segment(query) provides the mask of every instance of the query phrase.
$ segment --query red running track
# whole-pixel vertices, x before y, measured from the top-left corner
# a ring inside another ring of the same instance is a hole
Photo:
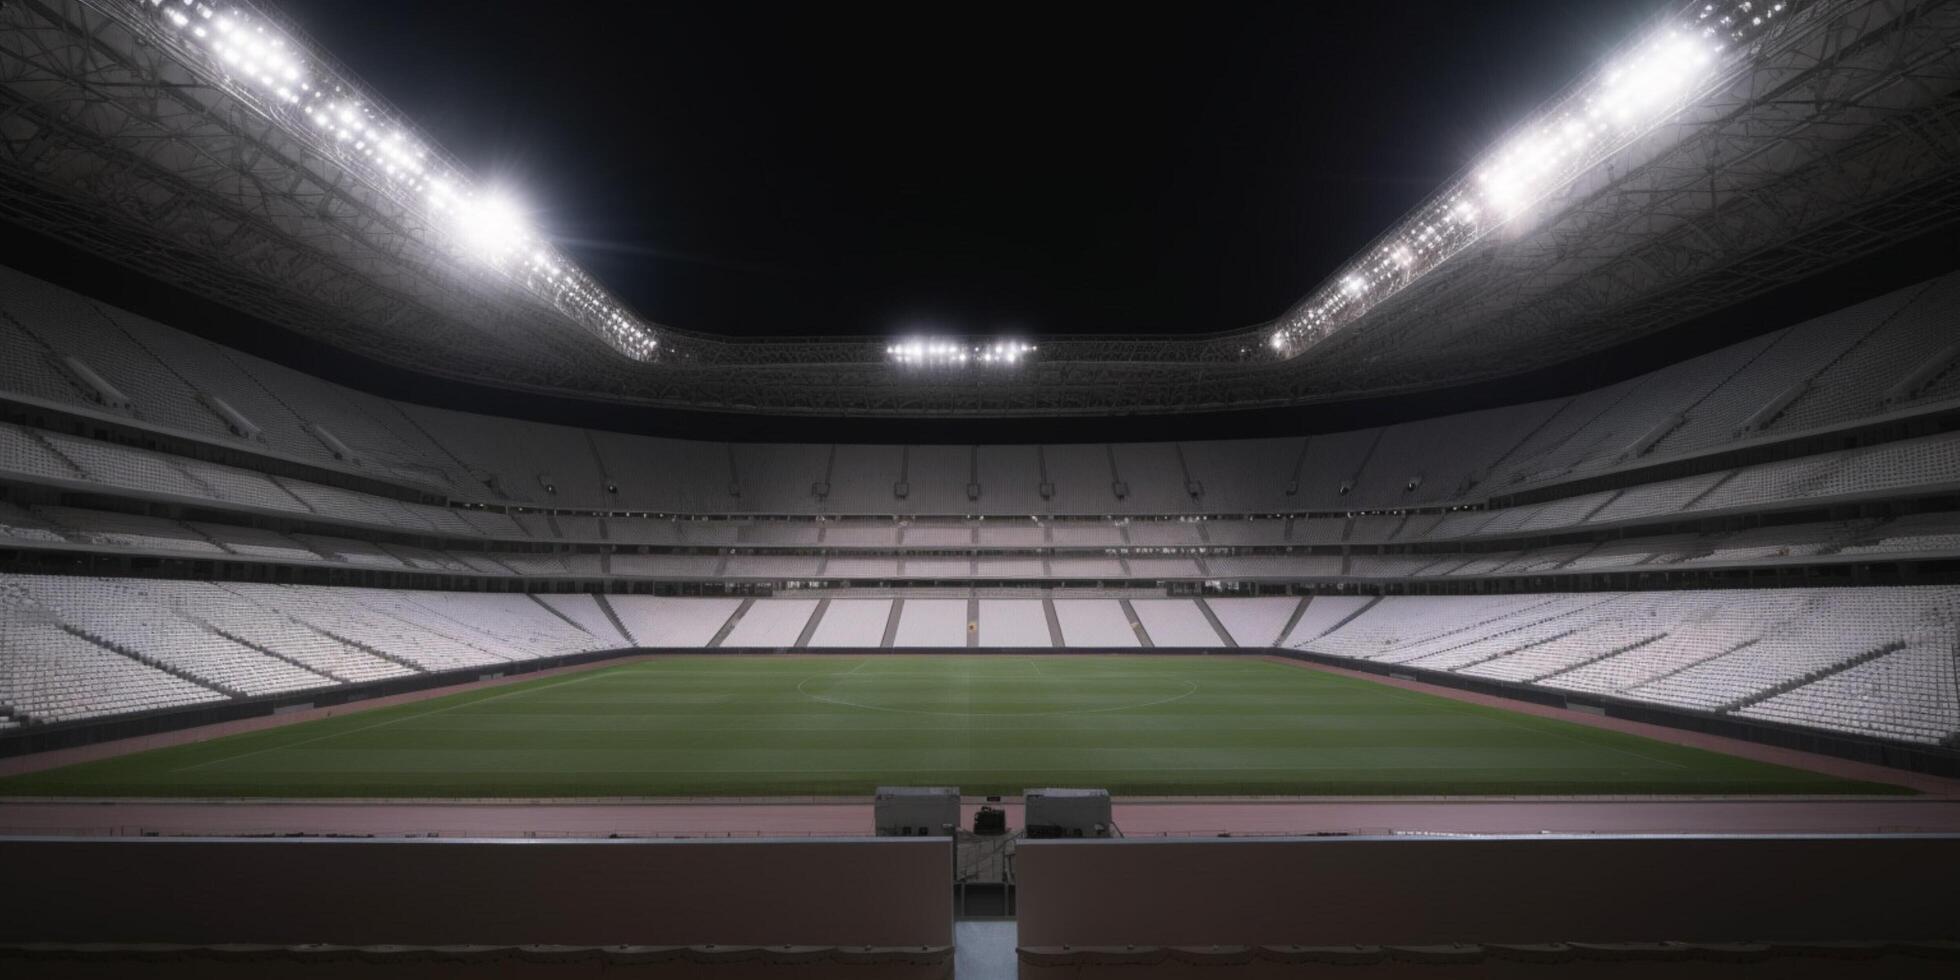
[[[1588,833],[1798,833],[1960,832],[1960,800],[1921,797],[1912,799],[1781,798],[1761,799],[1680,798],[1232,799],[1118,800],[1115,820],[1126,836],[1437,833],[1442,834]],[[764,836],[849,836],[869,834],[873,810],[868,800],[754,802],[566,803],[237,801],[12,802],[0,805],[0,834],[161,835],[261,835],[265,834],[436,835],[445,837]],[[1020,804],[1001,804],[1013,828],[1021,826]],[[966,806],[967,827],[979,803]]]

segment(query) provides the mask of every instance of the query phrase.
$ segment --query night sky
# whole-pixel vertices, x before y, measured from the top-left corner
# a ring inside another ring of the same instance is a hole
[[[288,0],[278,6],[462,162],[524,199],[535,223],[644,315],[676,327],[748,335],[954,333],[1211,332],[1268,321],[1470,161],[1497,137],[1627,39],[1659,8],[1650,0],[1195,4],[1163,14],[1142,5],[582,4]]]

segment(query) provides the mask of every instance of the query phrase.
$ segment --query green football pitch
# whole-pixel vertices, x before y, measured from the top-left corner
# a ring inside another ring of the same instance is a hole
[[[124,756],[0,780],[0,794],[52,796],[301,797],[575,797],[864,795],[880,784],[956,786],[972,794],[1016,793],[1031,786],[1091,786],[1131,795],[1729,794],[1899,792],[1895,788],[1847,781],[1599,729],[1475,705],[1294,665],[1237,657],[924,655],[750,657],[702,655],[650,659]]]

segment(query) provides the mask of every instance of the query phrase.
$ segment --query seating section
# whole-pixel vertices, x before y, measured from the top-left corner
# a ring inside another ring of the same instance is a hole
[[[816,599],[780,599],[748,604],[720,645],[731,648],[786,649],[795,646],[820,603]]]
[[[856,548],[889,548],[897,546],[902,532],[911,530],[896,524],[849,524],[851,525],[830,525],[821,532],[820,542],[825,548],[841,550]],[[930,541],[920,540],[912,542],[914,546],[921,547],[930,546]]]
[[[976,529],[968,524],[947,522],[930,524],[908,524],[902,528],[902,544],[909,548],[969,548],[976,542]],[[825,542],[833,547],[838,544],[834,528]]]
[[[1788,723],[1923,743],[1951,742],[1954,732],[1960,729],[1960,716],[1950,695],[1956,688],[1956,666],[1952,646],[1918,642],[1740,709],[1740,715]]]
[[[964,599],[915,598],[904,600],[893,645],[902,648],[960,648],[966,646],[968,630],[967,603]]]
[[[1374,600],[1361,597],[1321,595],[1306,598],[1304,607],[1298,610],[1293,625],[1280,642],[1285,646],[1300,648],[1308,641],[1316,639],[1368,607]]]
[[[76,482],[87,482],[91,477],[69,460],[54,450],[43,435],[34,430],[0,423],[0,469],[12,475],[40,480]]]
[[[1211,598],[1202,600],[1239,647],[1258,649],[1278,646],[1287,626],[1302,600],[1294,597],[1266,597],[1262,598]]]
[[[1053,603],[1063,637],[1067,646],[1096,649],[1117,649],[1140,647],[1141,642],[1129,617],[1119,601],[1103,599],[1063,599]]]
[[[55,576],[20,576],[11,578],[20,588],[25,604],[60,622],[64,628],[101,646],[228,695],[243,696],[281,693],[334,684],[334,678],[274,657],[226,637],[203,622],[182,614],[176,606],[183,596],[176,583]]]
[[[491,667],[520,659],[626,647],[615,630],[598,630],[604,618],[576,620],[524,595],[303,587],[239,583],[0,575],[0,712],[30,723],[68,721],[400,677],[420,672]]]
[[[1839,554],[1891,554],[1915,552],[1960,552],[1960,515],[1935,513],[1911,515],[1856,533],[1854,541],[1840,547]]]
[[[1225,645],[1225,641],[1212,626],[1194,599],[1136,599],[1131,605],[1153,646],[1176,648],[1216,648]]]
[[[43,433],[38,435],[42,442],[84,475],[87,482],[103,484],[192,499],[203,499],[217,495],[214,489],[195,480],[175,458],[149,452],[135,451],[93,440],[53,433]]]
[[[1776,565],[1814,568],[1960,555],[1960,514],[1937,511],[1960,485],[1960,434],[1915,418],[1917,437],[1864,445],[1835,431],[1874,419],[1960,407],[1960,370],[1913,373],[1951,348],[1960,272],[1935,279],[1630,380],[1568,397],[1368,429],[1280,438],[1078,445],[954,446],[724,444],[593,431],[390,402],[248,356],[0,269],[0,393],[45,428],[0,423],[0,545],[49,564],[128,556],[166,573],[258,582],[0,574],[0,728],[90,719],[448,671],[484,672],[531,658],[622,648],[1039,648],[1120,649],[1284,646],[1478,678],[1924,743],[1952,742],[1960,725],[1955,662],[1960,601],[1948,586],[1366,597],[1349,594],[1192,599],[1176,590],[1219,579],[1264,591],[1483,590],[1480,578],[1532,576],[1531,588],[1616,571],[1703,583]],[[609,578],[640,592],[677,590],[666,582],[729,581],[758,597],[553,594],[288,586],[296,563],[310,580],[440,583],[462,575],[502,588],[595,589]],[[1750,456],[1694,457],[1810,433],[1850,447],[1783,458],[1782,444]],[[128,396],[128,406],[91,389],[64,359],[74,359]],[[1660,463],[1675,476],[1567,483]],[[92,421],[51,423],[38,404]]]
[[[554,612],[568,620],[602,643],[630,646],[632,642],[620,629],[597,597],[589,595],[539,595],[532,597]]]
[[[1960,657],[1960,587],[1782,589],[1380,598],[1334,627],[1296,631],[1286,645],[1316,652],[1642,701],[1719,714],[1735,714],[1890,738],[1935,743],[1951,741],[1960,730],[1960,693],[1955,686],[1956,657]]]
[[[907,578],[932,580],[937,579],[960,579],[972,577],[975,573],[973,561],[966,559],[907,558],[899,564],[898,574]],[[827,575],[835,574],[827,564],[825,571]]]
[[[1840,554],[1849,556],[1951,549],[1950,535],[1910,533],[1910,527],[1953,526],[1952,515],[1917,515],[1895,533],[1872,538],[1873,527],[1845,525],[1822,537],[1784,538],[1778,530],[1639,550],[1620,542],[1590,550],[1538,550],[1449,563],[1388,556],[1273,553],[1298,545],[1327,550],[1380,541],[1395,546],[1555,533],[1779,507],[1943,491],[1960,484],[1960,432],[1818,455],[1496,511],[1468,510],[1445,514],[1179,522],[1071,521],[1052,524],[942,520],[921,528],[872,519],[836,522],[609,517],[595,542],[646,543],[657,551],[596,558],[590,544],[578,555],[500,551],[484,538],[533,542],[557,525],[595,529],[603,523],[593,517],[516,515],[422,505],[101,443],[2,427],[27,446],[84,443],[101,472],[124,474],[132,493],[149,472],[203,473],[207,499],[347,529],[347,534],[276,533],[209,521],[182,522],[96,510],[9,505],[0,514],[0,533],[15,538],[172,554],[196,553],[508,576],[796,579],[1025,578],[1164,580],[1223,576],[1257,579],[1381,578],[1528,574],[1688,562],[1762,562]],[[453,541],[491,550],[475,554],[374,546],[351,536],[379,531]],[[665,552],[665,548],[730,547],[728,556]],[[976,549],[977,559],[943,555],[948,548]],[[901,558],[915,546],[933,557]]]
[[[1047,623],[1044,603],[1037,599],[980,599],[978,645],[991,648],[1043,648],[1055,645]]]
[[[821,563],[821,573],[824,577],[844,579],[888,579],[897,577],[900,573],[899,560],[895,558],[876,558],[832,557]],[[817,566],[812,564],[808,573],[800,577],[813,577],[818,574]]]
[[[1622,537],[1597,542],[1466,554],[1439,552],[1435,545],[1523,535],[1528,537],[1584,529],[1604,496],[1591,495],[1584,506],[1562,507],[1563,501],[1499,510],[1352,521],[1354,532],[1391,539],[1377,546],[1322,543],[1303,553],[1294,543],[1304,539],[1338,543],[1349,522],[1339,518],[1302,518],[1291,522],[1220,520],[1170,526],[1178,533],[1227,539],[1183,548],[1120,546],[1070,549],[1025,532],[1042,528],[938,524],[928,541],[953,533],[987,542],[1014,541],[1021,544],[966,544],[976,557],[944,554],[954,545],[931,544],[927,555],[907,557],[905,544],[833,548],[828,538],[865,542],[911,538],[917,528],[844,525],[823,531],[824,543],[785,554],[778,544],[733,544],[724,556],[650,546],[648,552],[616,551],[609,545],[557,544],[558,551],[502,551],[498,542],[484,542],[473,524],[464,535],[444,535],[424,523],[390,531],[429,538],[437,546],[363,540],[372,526],[344,524],[346,534],[291,533],[209,520],[185,521],[87,508],[0,504],[0,535],[43,545],[506,577],[921,581],[976,579],[1141,580],[1150,582],[1221,577],[1260,580],[1387,579],[1581,573],[1641,566],[1775,563],[1946,553],[1960,546],[1960,514],[1935,512],[1880,519],[1643,536],[1639,527],[1620,527]],[[1931,491],[1960,476],[1960,435],[1853,452],[1830,466],[1850,474],[1869,473],[1875,466],[1922,465],[1925,458],[1954,461],[1928,470],[1924,487]],[[688,521],[685,538],[772,541],[796,536],[773,530],[766,521]],[[615,529],[633,529],[643,522],[669,540],[681,540],[674,521],[618,516],[606,522]],[[1103,524],[1099,530],[1115,537],[1140,525]],[[1815,472],[1829,456],[1773,465],[1803,465]],[[1831,494],[1831,499],[1861,500],[1865,493]],[[1426,546],[1420,553],[1400,553],[1409,544]],[[1921,452],[1921,463],[1897,458]]]
[[[1902,371],[1945,350],[1960,297],[1960,273],[1944,276],[1673,366],[1578,396],[1359,431],[1290,439],[1004,447],[722,445],[596,432],[389,402],[240,354],[2,269],[0,307],[11,319],[0,339],[0,394],[262,454],[485,503],[669,513],[826,514],[1156,515],[1398,509],[1470,500],[1747,442],[1838,426],[1891,411],[1921,409],[1954,397],[1940,378],[1883,401]],[[75,437],[0,429],[0,466],[7,471],[382,522],[414,522],[390,506],[373,507],[288,480],[245,476],[213,464],[114,451]],[[73,357],[123,391],[133,404],[127,412],[98,404],[57,366],[61,357]],[[1176,523],[1132,524],[1126,544],[1170,544]],[[259,429],[250,439],[233,433],[205,397],[221,399]],[[564,529],[573,540],[591,540],[597,522]],[[1856,489],[1862,467],[1850,467],[1838,482]],[[1091,529],[1083,544],[1101,544],[1105,529]],[[1061,545],[1075,542],[1075,531],[1058,527]],[[491,534],[520,531],[499,518]]]
[[[707,646],[741,604],[741,600],[717,598],[672,598],[637,596],[612,596],[605,599],[638,646],[655,649],[672,648],[695,648]]]
[[[1960,655],[1960,586],[1453,596],[1240,599],[990,598],[978,602],[978,646],[1046,648],[1052,621],[1068,647],[1092,650],[1226,645],[1212,618],[1242,647],[1268,646],[1292,622],[1285,647],[1703,711],[1935,744],[1960,734],[1956,657]],[[67,721],[399,677],[419,672],[484,669],[531,658],[636,646],[664,649],[796,647],[807,632],[809,649],[960,648],[969,644],[968,599],[904,598],[888,643],[894,599],[702,598],[550,596],[17,575],[0,575],[0,715],[28,723]]]
[[[398,590],[323,588],[224,582],[225,589],[267,611],[280,614],[344,644],[428,672],[484,668],[549,655],[618,648],[619,642],[575,629],[526,596],[459,594]],[[476,617],[447,605],[452,594],[472,603],[495,601],[502,615]]]
[[[296,539],[280,532],[248,527],[197,522],[188,522],[186,526],[216,543],[225,550],[237,555],[259,558],[301,561],[324,561],[330,558],[308,547]]]
[[[168,582],[154,584],[159,590],[170,594],[173,607],[224,637],[275,655],[296,665],[338,681],[356,683],[409,675],[417,671],[401,660],[348,643],[285,615],[277,606],[266,606],[250,601],[226,583]]]
[[[826,602],[816,629],[811,636],[808,645],[812,648],[878,648],[882,645],[894,600],[887,598],[868,599],[833,599]]]
[[[35,618],[24,612],[11,610],[0,619],[0,702],[14,718],[30,722],[61,722],[182,707],[225,700],[227,696],[214,689],[112,651],[66,631],[53,621]]]
[[[674,578],[679,579],[711,577],[716,575],[723,562],[722,558],[710,555],[693,555],[613,554],[609,562],[611,574],[618,576]]]
[[[390,553],[382,545],[352,539],[320,535],[303,534],[294,537],[306,547],[337,561],[353,564],[399,568],[409,567],[407,562]]]
[[[1338,577],[1342,571],[1342,559],[1335,555],[1269,555],[1265,556],[1227,556],[1207,559],[1207,564],[1213,574],[1221,577],[1295,579]]]
[[[11,537],[22,541],[61,542],[67,539],[42,518],[19,507],[0,501],[0,536]]]
[[[1055,557],[1048,561],[1048,576],[1058,579],[1113,579],[1126,577],[1128,573],[1122,560],[1117,558]]]

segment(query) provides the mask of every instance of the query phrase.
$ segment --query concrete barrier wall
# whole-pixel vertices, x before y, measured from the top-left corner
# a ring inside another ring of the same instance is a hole
[[[0,838],[0,862],[8,882],[0,891],[0,942],[405,945],[773,945],[906,947],[951,945],[951,843],[944,839],[486,841],[481,840],[149,839]]]
[[[1246,945],[1424,945],[1428,944],[1826,939],[1960,939],[1960,921],[1952,907],[1952,870],[1960,864],[1960,836],[1897,835],[1846,837],[1603,837],[1214,839],[1170,841],[1029,841],[1018,847],[1019,945],[1025,948]]]

